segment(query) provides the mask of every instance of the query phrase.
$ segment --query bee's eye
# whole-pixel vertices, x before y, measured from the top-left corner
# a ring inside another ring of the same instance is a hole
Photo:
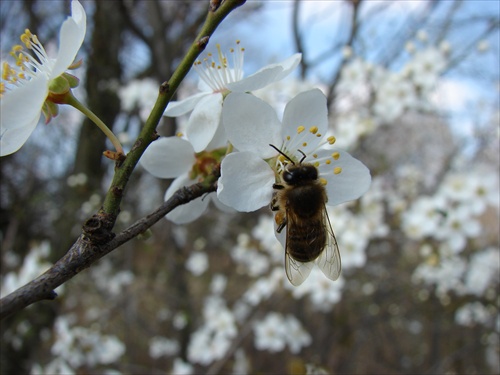
[[[289,171],[284,171],[282,176],[285,182],[290,183],[293,181],[294,177],[293,173]]]

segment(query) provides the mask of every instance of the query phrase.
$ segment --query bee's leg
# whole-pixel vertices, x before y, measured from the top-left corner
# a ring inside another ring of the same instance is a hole
[[[281,232],[287,224],[287,222],[286,218],[282,212],[278,212],[275,217],[275,220],[278,225],[278,226],[276,230],[277,233],[281,233]]]
[[[280,184],[275,184],[277,183],[273,184],[273,189],[277,190],[281,190],[284,189],[284,186]]]
[[[278,196],[276,190],[273,194],[272,201],[271,199],[270,205],[270,209],[273,211],[278,211],[280,208],[278,202]],[[273,184],[273,188],[276,189],[280,189],[284,187],[278,188],[275,186],[282,186],[280,185]]]
[[[273,211],[279,211],[280,209],[280,208],[277,201],[278,201],[277,197],[275,196],[274,195],[270,204],[270,209]]]

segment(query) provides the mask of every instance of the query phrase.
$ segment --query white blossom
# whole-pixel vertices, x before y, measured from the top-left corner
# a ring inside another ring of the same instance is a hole
[[[165,116],[176,117],[191,112],[186,130],[186,135],[197,153],[204,150],[213,139],[219,127],[224,95],[230,92],[238,92],[243,93],[259,89],[282,79],[292,72],[300,61],[302,55],[296,54],[279,63],[266,66],[255,73],[245,78],[243,70],[244,50],[237,41],[236,49],[231,49],[232,61],[232,66],[227,56],[223,54],[218,44],[216,58],[209,54],[205,59],[195,62],[194,67],[200,77],[199,89],[201,93],[189,97],[180,101],[169,103],[165,112]]]
[[[42,107],[48,96],[51,83],[69,69],[75,58],[83,42],[86,31],[86,14],[83,7],[77,0],[71,2],[72,15],[65,20],[61,27],[59,37],[59,49],[56,57],[52,58],[48,56],[43,46],[35,35],[28,30],[22,35],[21,39],[25,45],[35,56],[22,52],[22,46],[16,46],[13,51],[18,63],[14,68],[5,62],[2,68],[2,77],[5,81],[0,85],[0,110],[2,114],[0,118],[0,156],[8,155],[17,151],[27,140],[34,130],[39,121],[41,115]]]

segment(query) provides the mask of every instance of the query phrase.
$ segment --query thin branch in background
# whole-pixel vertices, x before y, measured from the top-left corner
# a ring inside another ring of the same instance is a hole
[[[216,180],[210,184],[200,183],[179,189],[173,196],[156,210],[144,218],[138,221],[117,235],[107,243],[100,245],[93,244],[86,235],[82,234],[64,256],[42,275],[8,295],[0,300],[0,320],[12,314],[17,312],[34,303],[43,300],[54,300],[57,296],[54,290],[118,247],[143,233],[167,214],[177,207],[216,190]]]

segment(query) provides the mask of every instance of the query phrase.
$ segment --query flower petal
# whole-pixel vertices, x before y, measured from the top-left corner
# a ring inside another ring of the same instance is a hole
[[[259,155],[263,158],[269,158],[276,154],[269,144],[281,146],[282,140],[280,135],[281,125],[274,109],[265,102],[249,94],[237,93],[230,93],[224,101],[222,119],[228,139],[239,151],[250,151]]]
[[[195,161],[194,151],[192,145],[186,140],[176,137],[170,137],[166,138],[161,138],[152,143],[146,150],[140,160],[141,165],[150,173],[159,178],[173,178],[182,175],[190,170]]]
[[[313,89],[301,93],[296,96],[286,105],[283,118],[283,135],[287,135],[294,134],[299,126],[304,126],[307,128],[314,126],[318,127],[318,133],[325,135],[328,127],[328,114],[326,98],[324,94],[318,89]]]
[[[220,124],[217,128],[217,130],[209,144],[206,146],[206,150],[209,151],[225,147],[227,147],[228,139],[224,128],[225,127]]]
[[[0,155],[2,156],[10,154],[18,150],[24,144],[35,128],[39,120],[42,106],[48,94],[48,81],[46,75],[42,73],[36,76],[24,84],[6,92],[0,100],[0,132],[1,146]]]
[[[300,62],[302,54],[298,53],[279,63],[271,64],[264,67],[255,73],[239,81],[228,84],[227,88],[234,92],[246,92],[260,89],[274,82],[276,82],[282,79],[291,73],[297,66]]]
[[[274,66],[269,68],[267,67],[239,81],[228,83],[226,86],[230,91],[235,92],[244,92],[253,91],[264,87],[276,81],[276,77],[280,75],[283,71],[283,68],[279,66]]]
[[[186,135],[196,152],[200,152],[204,150],[214,137],[221,120],[222,105],[223,97],[221,93],[216,93],[201,99],[194,109],[190,116],[186,131]]]
[[[228,213],[234,213],[236,212],[234,208],[231,207],[226,205],[219,200],[217,196],[217,194],[211,194],[209,195],[216,208],[223,212]]]
[[[204,198],[206,199],[198,198],[186,204],[177,207],[172,211],[166,215],[167,219],[177,224],[183,224],[191,222],[200,217],[206,210],[211,199]],[[191,185],[198,182],[189,178],[187,172],[174,180],[166,192],[165,197],[165,202],[180,188]]]
[[[368,190],[371,184],[371,177],[370,172],[366,166],[360,161],[356,159],[346,152],[337,150],[340,156],[332,165],[328,165],[322,164],[319,168],[320,176],[327,179],[326,189],[328,198],[328,205],[332,206],[359,198],[363,194]],[[337,174],[332,173],[333,168],[341,167],[341,172]],[[320,158],[322,153],[318,153]],[[333,151],[329,150],[330,154]]]
[[[219,177],[217,195],[220,201],[228,206],[232,207],[241,212],[247,212],[254,211],[270,203],[272,196],[273,190],[272,186],[275,181],[274,173],[267,163],[251,152],[236,152],[230,154],[224,158],[221,164],[221,177]]]
[[[86,14],[84,8],[77,0],[72,0],[72,16],[67,18],[64,22],[60,30],[58,54],[51,74],[50,79],[54,79],[64,73],[73,62],[83,42],[86,31]]]
[[[5,156],[13,153],[19,150],[24,144],[35,129],[40,117],[40,113],[29,123],[23,126],[12,129],[0,129],[0,156]]]
[[[180,101],[173,101],[169,103],[164,113],[165,116],[171,117],[175,117],[180,116],[189,112],[193,110],[199,101],[205,97],[211,94],[211,92],[202,92],[189,97],[184,99]]]
[[[283,70],[275,79],[275,81],[279,81],[287,76],[297,67],[300,62],[302,57],[302,53],[296,53],[285,60],[277,64],[283,68]]]

